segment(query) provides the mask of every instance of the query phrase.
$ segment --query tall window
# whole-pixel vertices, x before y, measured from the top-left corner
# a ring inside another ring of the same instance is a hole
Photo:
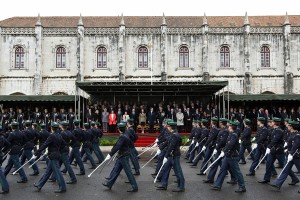
[[[107,51],[105,47],[99,47],[97,51],[97,68],[106,68],[107,66]]]
[[[230,67],[230,51],[229,47],[225,46],[222,46],[220,50],[220,66],[223,67]]]
[[[141,68],[148,68],[148,49],[145,47],[140,47],[138,51],[138,67]]]
[[[262,46],[261,49],[260,53],[261,55],[261,67],[270,67],[270,50],[268,46]]]
[[[186,68],[184,67],[188,68],[189,66],[189,49],[186,47],[184,46],[180,48],[179,53],[179,67]]]
[[[66,51],[64,47],[59,47],[58,49],[57,47],[56,54],[56,68],[66,68]]]
[[[24,48],[20,47],[17,47],[15,50],[15,68],[18,69],[24,68]]]

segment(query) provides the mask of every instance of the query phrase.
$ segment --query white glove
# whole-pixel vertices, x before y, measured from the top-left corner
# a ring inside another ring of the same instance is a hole
[[[199,145],[199,143],[197,142],[195,147],[198,147]]]
[[[216,151],[218,150],[214,149],[213,154],[214,155],[218,152]]]
[[[269,154],[271,150],[268,148],[267,147],[265,154]]]
[[[159,141],[158,138],[156,138],[155,143],[157,143]]]
[[[168,160],[165,156],[163,160],[163,166]]]
[[[34,155],[33,155],[31,158],[31,160],[34,160],[38,157]]]
[[[258,144],[253,144],[253,149],[252,147],[253,150],[257,148]]]
[[[111,158],[110,154],[108,154],[105,159],[104,161],[111,159]]]
[[[159,150],[158,148],[156,155],[159,155],[161,152],[160,148]]]
[[[242,142],[240,138],[239,141],[240,145]]]
[[[287,145],[287,142],[284,143],[284,148],[287,147],[288,143]]]
[[[202,148],[202,151],[205,151],[206,149],[206,147],[204,145]]]
[[[252,142],[254,142],[256,139],[254,136],[251,141]]]
[[[157,147],[158,146],[156,142],[152,147],[153,148]]]
[[[191,139],[187,139],[187,144],[190,140]]]
[[[293,160],[293,155],[289,154],[288,156],[288,160],[287,161],[289,162]]]
[[[285,149],[284,152],[287,153],[288,149]]]
[[[225,154],[222,150],[219,156],[220,158],[224,157]]]
[[[196,141],[192,140],[191,144],[195,144],[193,143]]]

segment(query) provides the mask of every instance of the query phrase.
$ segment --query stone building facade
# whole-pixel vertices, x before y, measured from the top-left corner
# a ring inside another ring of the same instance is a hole
[[[75,81],[218,81],[229,80],[229,85],[224,90],[237,94],[259,94],[269,92],[279,94],[287,94],[300,93],[300,16],[248,16],[230,16],[220,17],[208,16],[182,17],[178,16],[132,17],[128,16],[108,17],[103,16],[97,17],[14,17],[0,21],[0,95],[20,94],[33,95],[49,95],[61,93],[72,95],[76,93]]]

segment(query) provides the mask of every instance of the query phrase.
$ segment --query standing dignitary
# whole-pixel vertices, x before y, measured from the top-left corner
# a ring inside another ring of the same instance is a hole
[[[103,183],[104,186],[109,188],[110,190],[118,177],[123,168],[132,187],[133,188],[126,191],[128,192],[136,192],[138,191],[138,187],[134,176],[132,173],[131,168],[129,162],[129,156],[130,152],[129,151],[129,147],[132,142],[128,136],[124,135],[126,128],[126,123],[119,123],[117,124],[120,134],[121,134],[117,142],[112,149],[105,159],[105,161],[109,160],[114,154],[118,152],[117,159],[109,178],[107,182]]]
[[[51,133],[47,140],[45,142],[37,151],[33,157],[34,158],[41,155],[43,151],[47,148],[48,148],[48,153],[49,161],[46,170],[44,174],[38,182],[33,185],[40,191],[51,175],[53,173],[54,173],[59,185],[59,189],[54,192],[57,193],[61,193],[66,192],[66,185],[63,177],[60,170],[59,164],[59,160],[61,156],[60,154],[60,150],[61,146],[66,145],[66,144],[61,135],[59,132],[59,124],[54,122],[51,125]]]

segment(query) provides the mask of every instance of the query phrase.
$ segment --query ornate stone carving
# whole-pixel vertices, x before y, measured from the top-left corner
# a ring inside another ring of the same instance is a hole
[[[126,35],[130,35],[145,34],[161,34],[161,29],[159,28],[126,28],[125,33],[126,31]]]
[[[291,33],[300,33],[300,27],[291,27]]]
[[[167,34],[202,34],[202,30],[199,26],[199,28],[167,28]]]
[[[21,35],[35,35],[35,28],[2,28],[2,30],[1,34],[4,35],[16,35],[14,34]]]
[[[118,35],[119,33],[119,28],[85,28],[85,30],[84,34],[87,35]]]
[[[208,29],[209,33],[213,33],[213,34],[217,33],[226,34],[243,34],[243,29],[242,27],[236,28],[230,28],[222,27],[222,28],[217,27],[211,28],[211,27]]]
[[[47,36],[56,35],[54,36],[61,35],[72,35],[77,36],[77,28],[44,28],[43,31],[43,35]]]
[[[250,27],[250,33],[283,33],[283,28],[281,27]]]

